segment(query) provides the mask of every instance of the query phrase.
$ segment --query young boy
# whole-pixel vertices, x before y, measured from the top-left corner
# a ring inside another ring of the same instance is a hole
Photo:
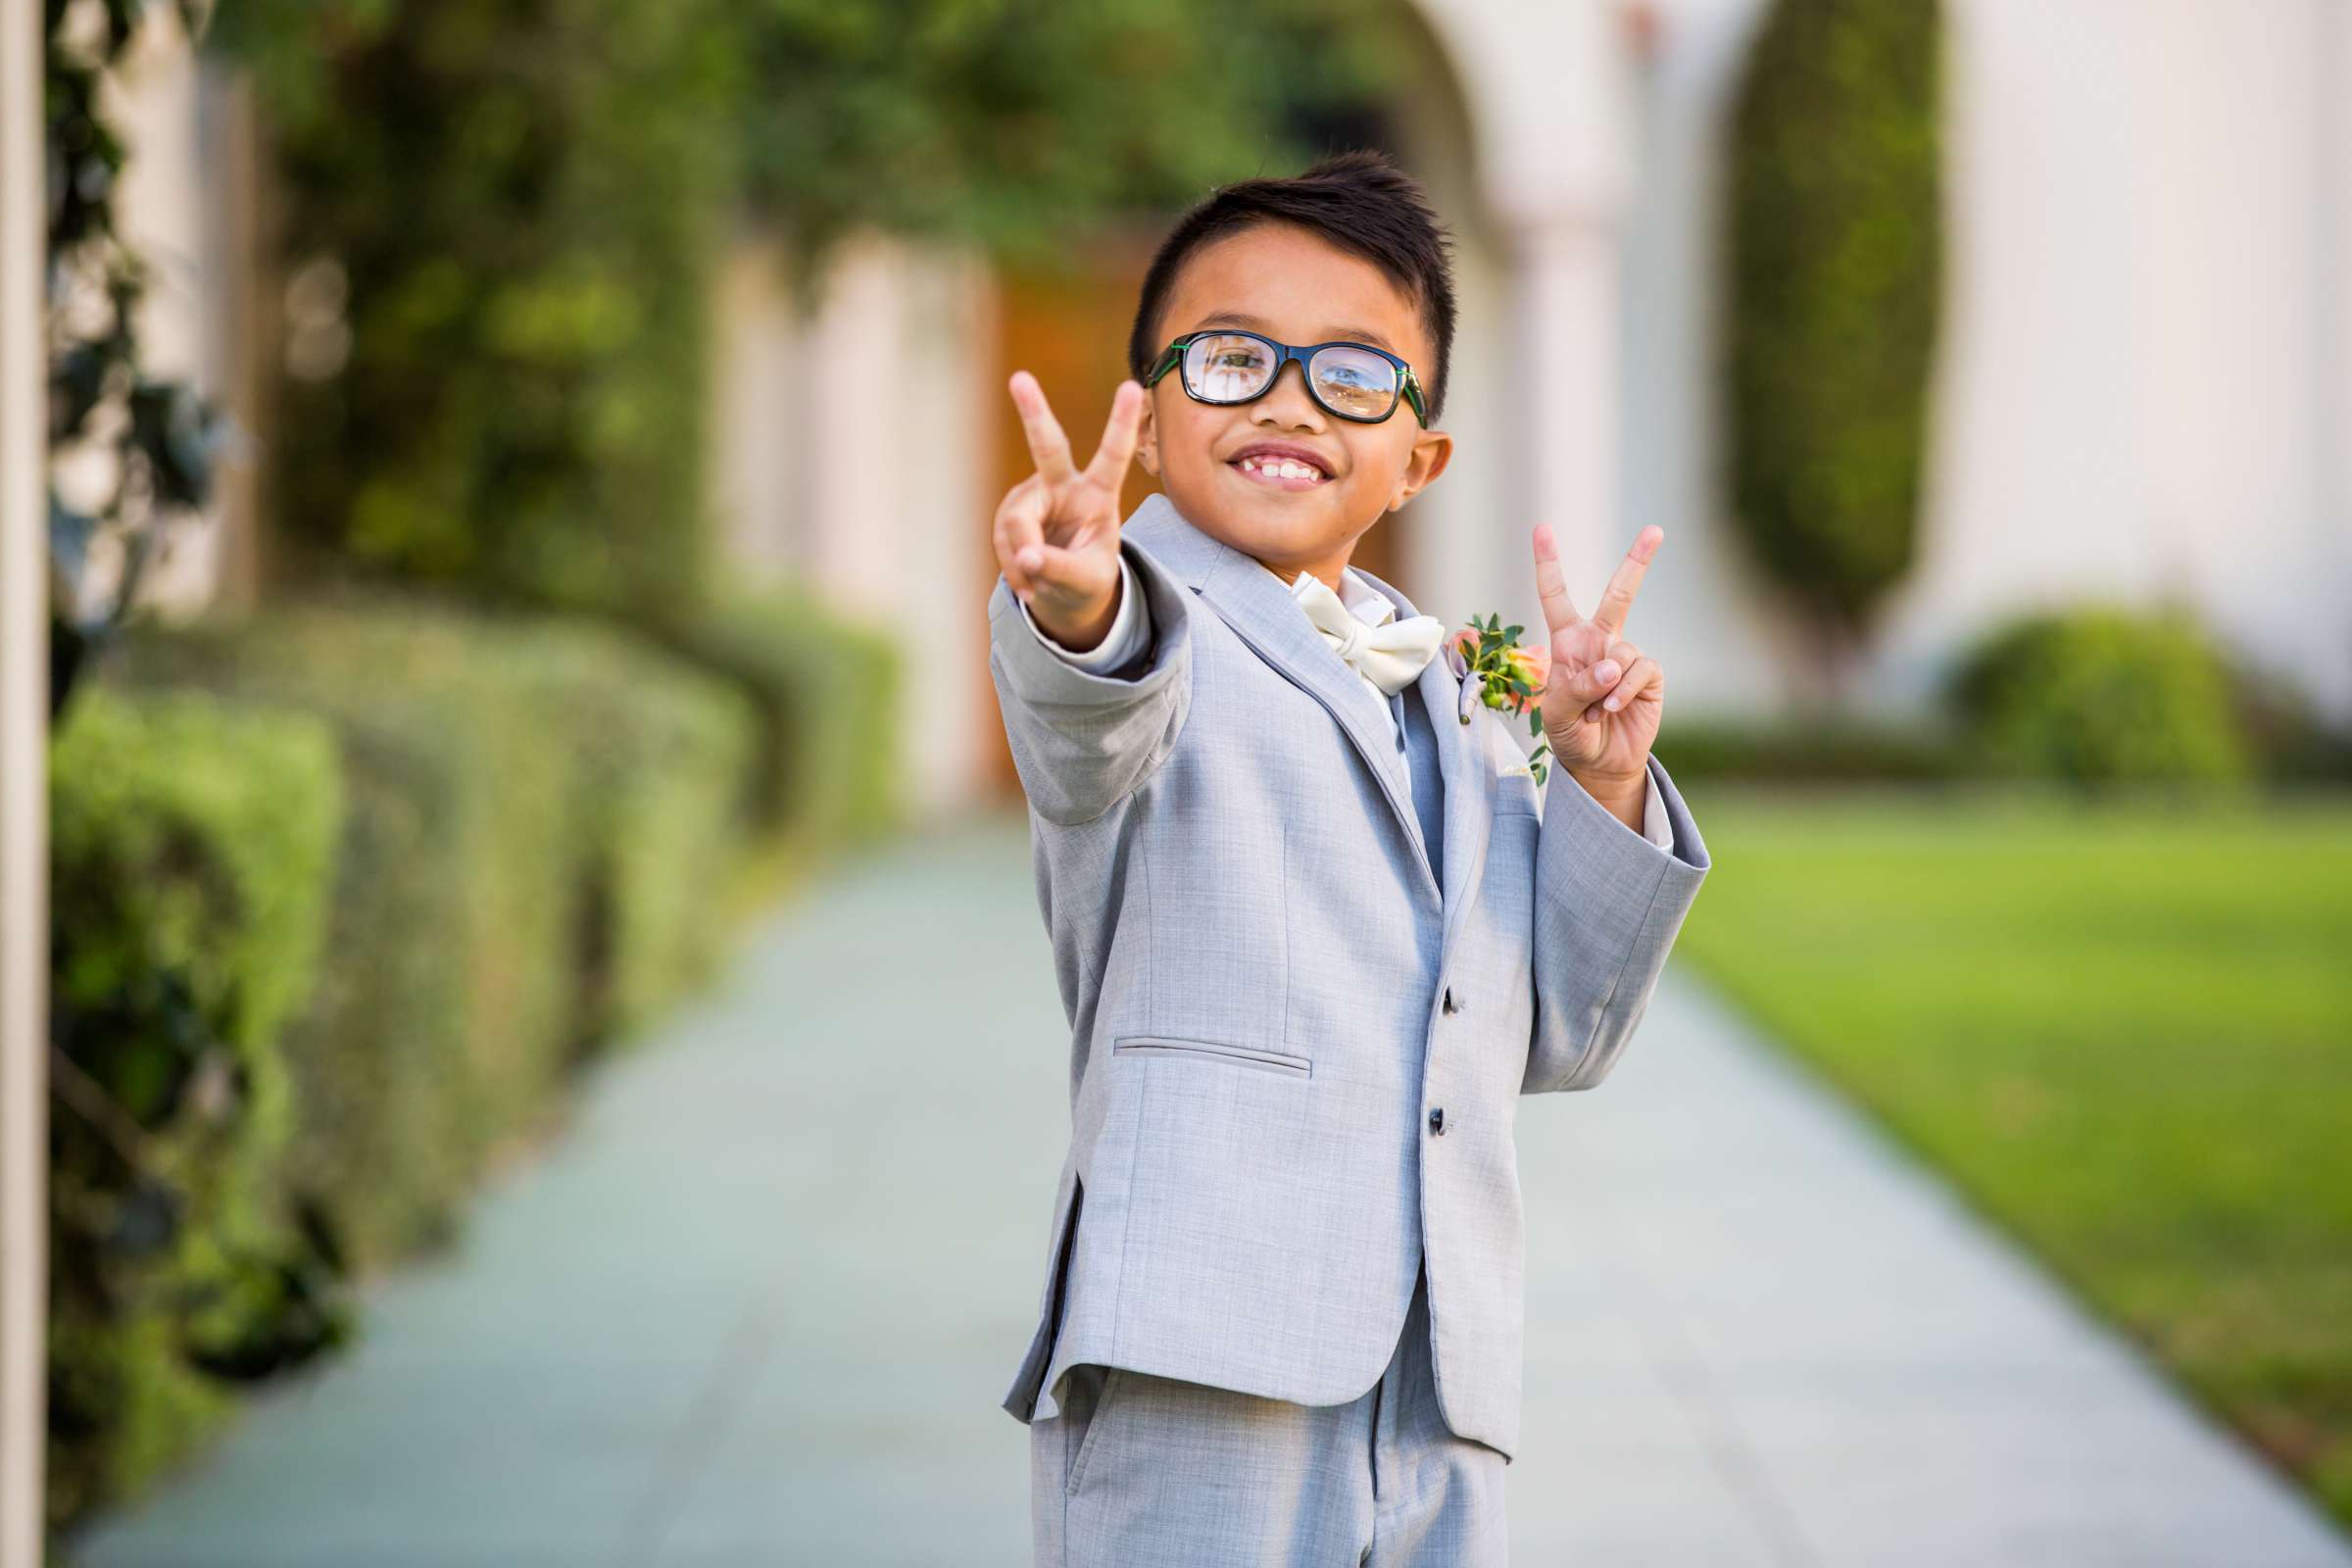
[[[1486,1564],[1505,1561],[1502,1472],[1519,1439],[1523,1231],[1512,1128],[1519,1095],[1596,1087],[1626,1048],[1710,861],[1689,810],[1654,756],[1663,675],[1622,629],[1662,529],[1644,528],[1590,618],[1570,603],[1548,527],[1532,534],[1552,662],[1542,710],[1557,772],[1541,796],[1509,722],[1464,693],[1439,650],[1447,626],[1348,561],[1360,536],[1441,474],[1454,443],[1438,428],[1455,314],[1444,233],[1414,183],[1374,152],[1219,189],[1176,225],[1148,271],[1108,431],[1083,471],[1028,372],[1010,381],[1038,467],[997,511],[990,667],[1031,813],[1037,885],[1071,1029],[1072,1140],[1055,1201],[1038,1329],[1004,1405],[1030,1426],[1037,1558],[1042,1565]],[[1163,487],[1120,524],[1119,484],[1137,456]]]

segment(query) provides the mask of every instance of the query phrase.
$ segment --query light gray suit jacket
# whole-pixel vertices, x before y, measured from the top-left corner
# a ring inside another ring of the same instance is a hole
[[[1511,1454],[1520,1435],[1523,1231],[1513,1126],[1521,1094],[1595,1087],[1628,1045],[1710,860],[1687,807],[1655,755],[1648,763],[1674,823],[1671,854],[1632,830],[1560,772],[1540,796],[1506,721],[1479,704],[1458,722],[1459,684],[1441,656],[1405,693],[1433,722],[1413,729],[1437,750],[1440,886],[1396,737],[1375,695],[1315,630],[1279,575],[1197,528],[1155,494],[1124,523],[1121,547],[1146,592],[1154,635],[1147,658],[1108,675],[1077,669],[1041,645],[1001,575],[989,598],[992,676],[1031,815],[1036,886],[1071,1028],[1072,1141],[1055,1195],[1037,1327],[1004,1405],[1021,1420],[1054,1413],[1059,1373],[1078,1362],[1116,1366],[1307,1404],[1340,1404],[1367,1393],[1390,1361],[1418,1271],[1426,1265],[1437,1388],[1449,1429]],[[1397,590],[1364,573],[1408,615],[1419,612]]]

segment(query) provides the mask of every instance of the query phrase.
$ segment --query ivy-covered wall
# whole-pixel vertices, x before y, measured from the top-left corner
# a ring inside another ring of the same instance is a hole
[[[699,602],[705,585],[702,487],[706,268],[732,170],[728,122],[733,67],[713,0],[401,0],[396,4],[265,4],[220,15],[222,36],[257,64],[284,181],[285,373],[275,405],[272,508],[284,577],[331,564],[471,586],[501,596],[665,618]]]

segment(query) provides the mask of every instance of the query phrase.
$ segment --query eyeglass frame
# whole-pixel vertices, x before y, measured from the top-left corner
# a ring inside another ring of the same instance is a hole
[[[1401,357],[1380,347],[1354,340],[1334,340],[1303,346],[1286,344],[1258,332],[1235,327],[1210,326],[1185,333],[1171,340],[1143,383],[1147,388],[1156,384],[1172,368],[1178,369],[1180,385],[1189,398],[1208,406],[1233,407],[1255,401],[1271,392],[1289,362],[1296,359],[1300,365],[1302,380],[1311,399],[1329,415],[1352,422],[1375,424],[1391,419],[1399,401],[1409,402],[1421,426],[1428,429],[1428,418],[1421,384],[1411,365]],[[1195,391],[1184,368],[1188,347],[1198,339],[1210,336],[1243,336],[1261,343],[1276,353],[1277,360],[1264,387],[1250,396],[1228,400],[1209,399]],[[1351,415],[1333,408],[1316,389],[1309,363],[1314,354],[1331,347],[1348,347],[1367,351],[1389,361],[1399,374],[1389,409],[1377,416]]]

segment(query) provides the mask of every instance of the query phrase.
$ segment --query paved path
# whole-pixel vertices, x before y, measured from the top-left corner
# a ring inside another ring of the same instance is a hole
[[[370,1303],[366,1344],[323,1373],[259,1399],[227,1442],[148,1504],[86,1538],[86,1568],[405,1568],[1026,1563],[1026,1434],[996,1405],[1026,1337],[1066,1126],[1064,1030],[1030,884],[1025,828],[1013,819],[909,840],[772,916],[725,983],[672,1019],[658,1043],[599,1067],[568,1138],[482,1197],[460,1258],[405,1271]],[[1599,1092],[1531,1099],[1520,1119],[1531,1231],[1527,1444],[1509,1476],[1518,1563],[1647,1568],[2204,1565],[2225,1568],[2352,1565],[2352,1551],[2280,1481],[2189,1407],[1928,1176],[1671,968],[1632,1051]]]

